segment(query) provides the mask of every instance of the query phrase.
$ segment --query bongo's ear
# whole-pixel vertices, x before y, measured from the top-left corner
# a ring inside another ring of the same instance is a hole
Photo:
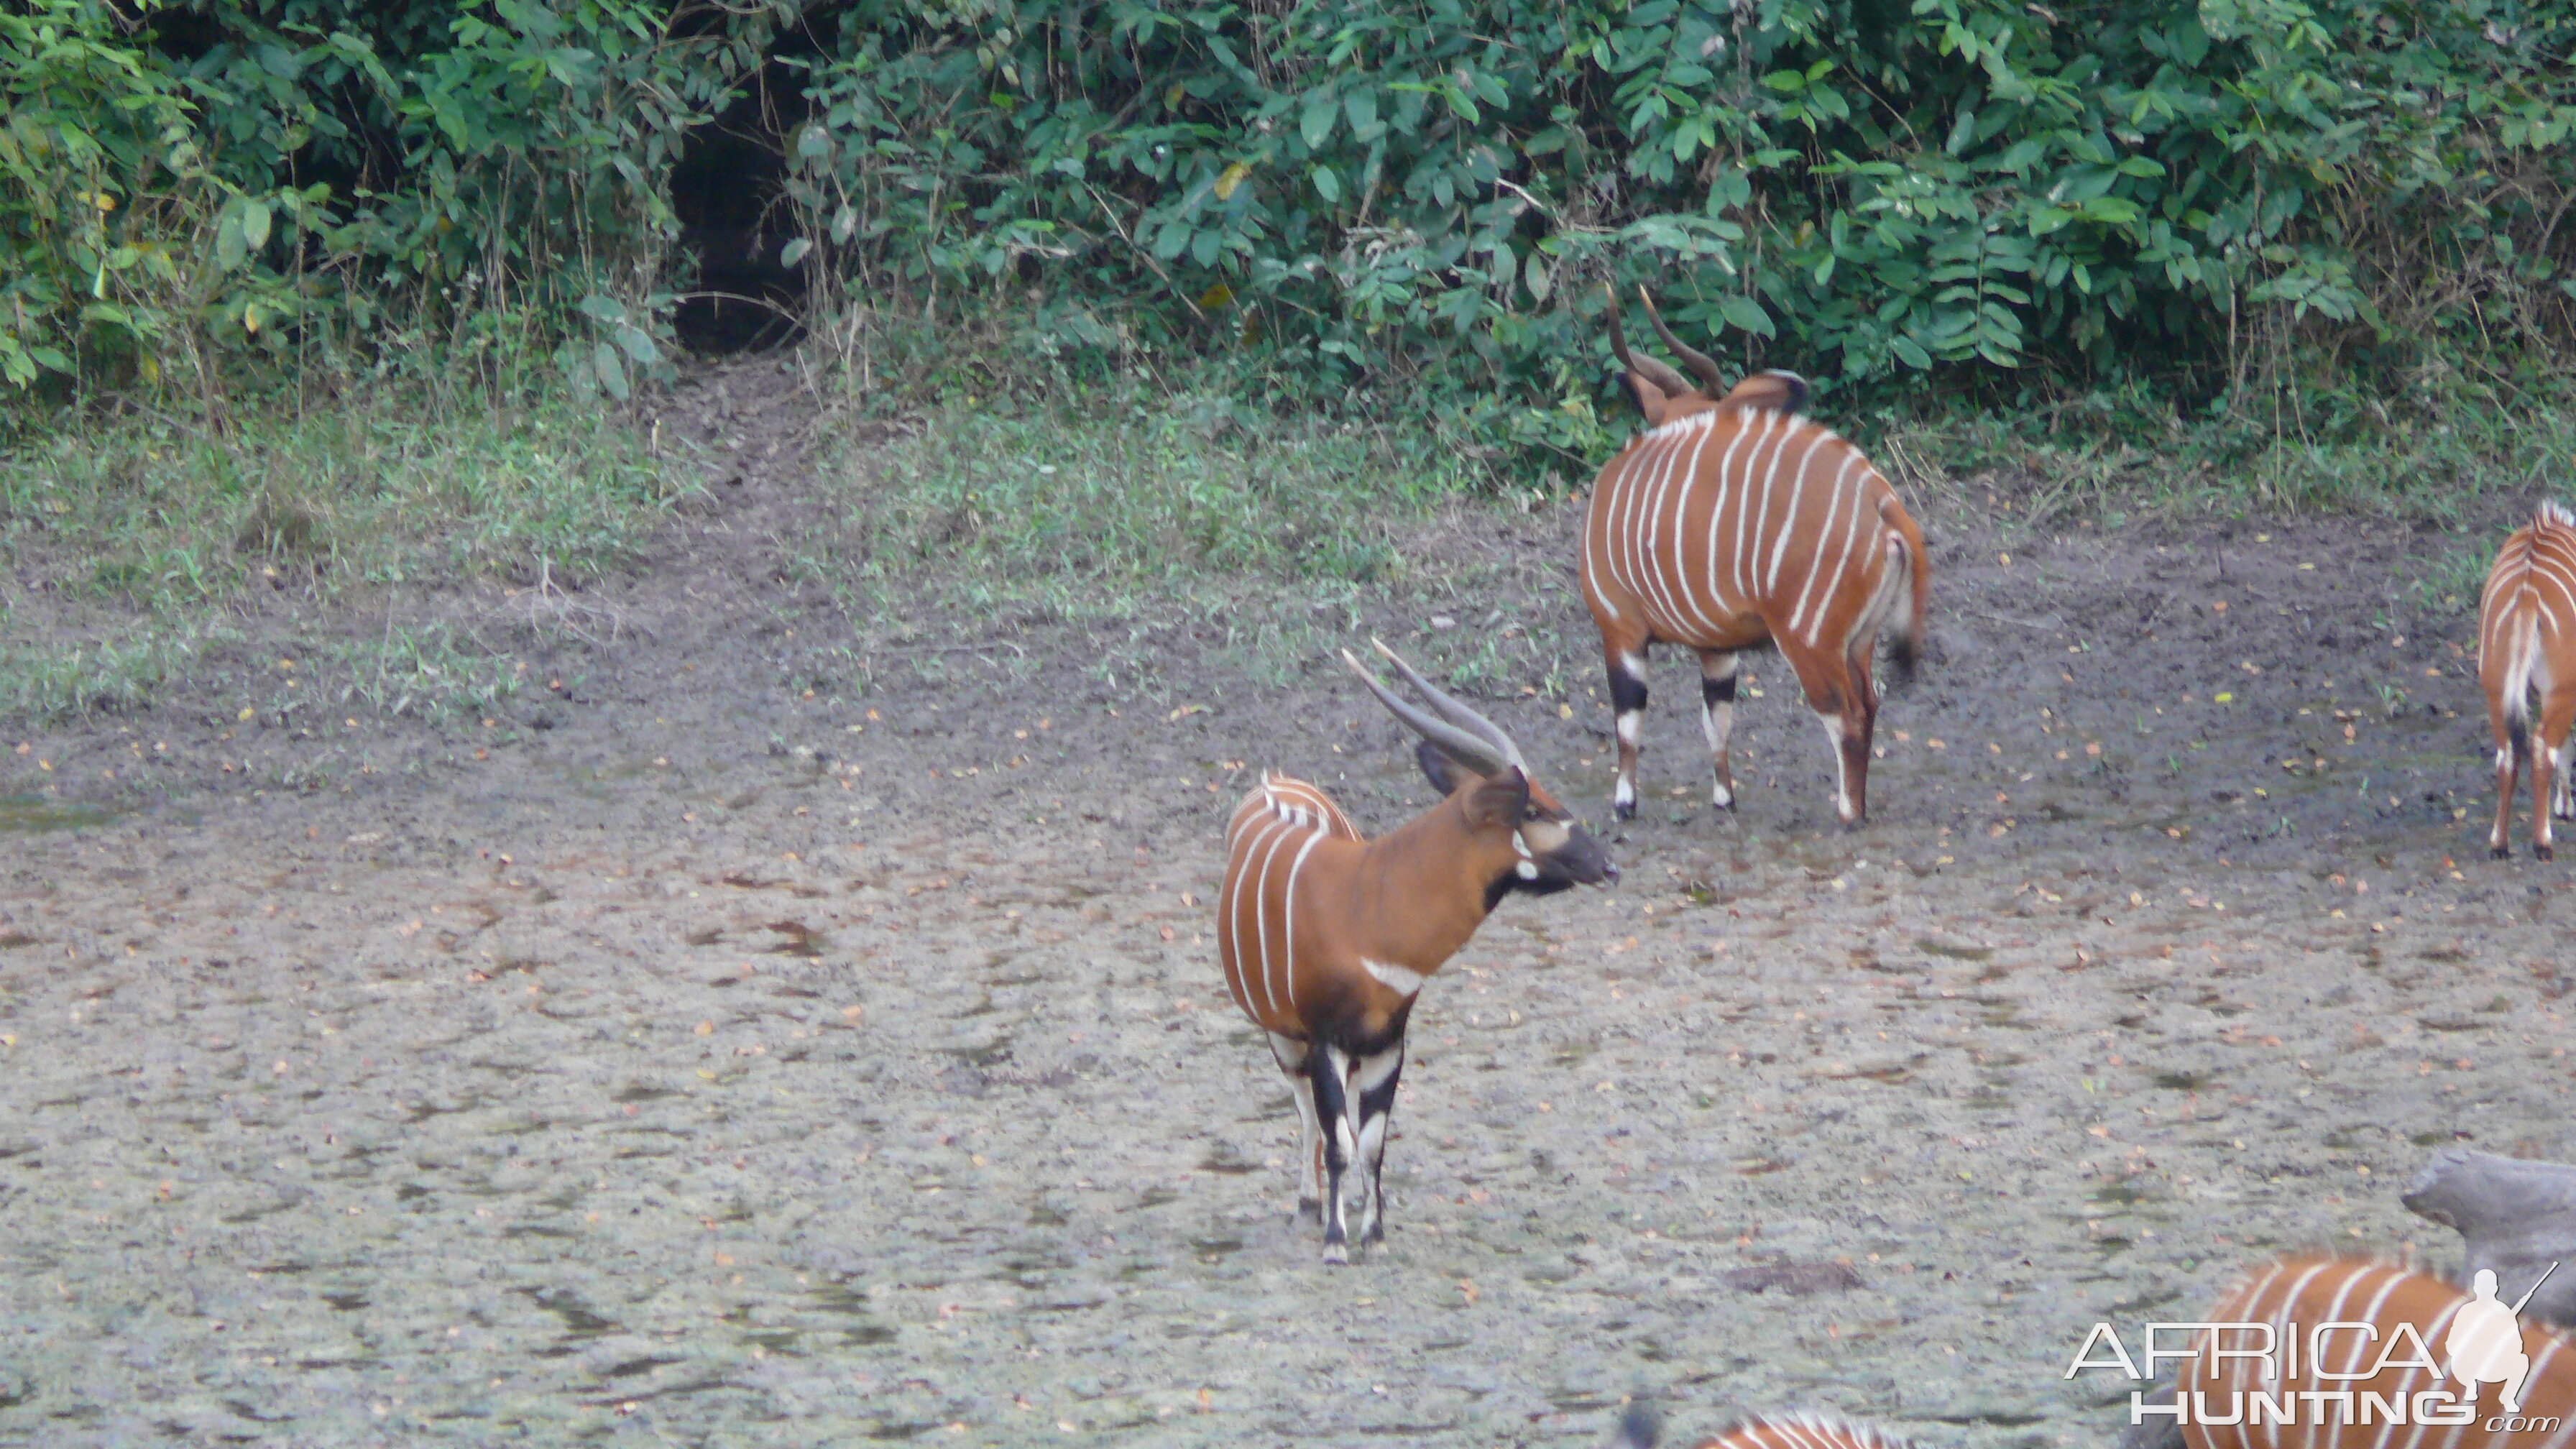
[[[1508,767],[1500,773],[1480,780],[1473,788],[1467,802],[1466,815],[1470,825],[1480,829],[1502,824],[1516,826],[1529,805],[1530,794],[1527,776],[1517,767]]]

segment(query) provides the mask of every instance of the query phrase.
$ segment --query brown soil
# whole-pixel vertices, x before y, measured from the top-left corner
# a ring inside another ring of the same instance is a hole
[[[9,735],[0,787],[0,1206],[8,1221],[0,1441],[326,1444],[636,1436],[654,1442],[1029,1441],[1595,1443],[1623,1394],[1656,1392],[1679,1434],[1740,1408],[1831,1407],[1951,1444],[2106,1443],[2125,1422],[2126,1383],[2060,1376],[2092,1321],[2185,1317],[2250,1256],[2303,1244],[2455,1252],[2398,1208],[2394,1191],[2437,1143],[2570,1158],[2566,868],[2483,858],[2485,732],[2463,613],[2420,611],[2408,586],[2455,539],[2332,520],[2034,534],[1979,496],[1920,508],[1935,543],[1935,655],[1887,708],[1867,827],[1832,825],[1822,738],[1769,660],[1739,715],[1740,810],[1712,813],[1686,662],[1658,662],[1640,821],[1620,832],[1621,888],[1508,905],[1425,996],[1390,1157],[1387,1249],[1337,1270],[1290,1216],[1288,1095],[1219,983],[1205,929],[1225,810],[1261,766],[1309,775],[1377,830],[1426,801],[1394,725],[1321,659],[1284,690],[1253,683],[1222,621],[986,621],[845,619],[791,562],[838,519],[774,369],[705,375],[669,418],[734,460],[656,558],[580,596],[456,592],[401,605],[510,622],[536,686],[486,728],[313,712],[241,724],[229,696],[181,691],[149,714]],[[1472,562],[1473,587],[1390,603],[1361,626],[1434,660],[1511,626],[1585,660],[1573,723],[1537,694],[1488,699],[1559,792],[1606,815],[1608,718],[1567,570],[1572,510],[1529,520],[1467,515],[1412,551]],[[242,661],[383,624],[384,600],[330,617],[252,615]],[[1087,667],[1114,646],[1158,661],[1144,684]]]

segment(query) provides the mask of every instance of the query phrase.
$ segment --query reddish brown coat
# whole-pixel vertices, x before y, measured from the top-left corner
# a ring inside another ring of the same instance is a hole
[[[1702,655],[1719,805],[1734,803],[1725,743],[1737,651],[1776,644],[1838,748],[1837,813],[1849,823],[1866,812],[1866,778],[1878,701],[1872,661],[1880,633],[1893,630],[1902,665],[1923,638],[1930,573],[1921,534],[1888,481],[1854,445],[1794,411],[1805,385],[1790,374],[1766,373],[1745,380],[1720,399],[1701,392],[1668,393],[1643,371],[1631,376],[1653,426],[1603,466],[1587,509],[1581,545],[1581,587],[1601,637],[1620,718],[1618,807],[1631,813],[1646,652],[1653,643],[1683,644]]]
[[[2568,780],[2570,730],[2576,730],[2576,517],[2555,503],[2540,506],[2531,523],[2511,534],[2499,551],[2481,592],[2478,666],[2495,746],[2496,812],[2490,836],[2492,854],[2506,857],[2517,768],[2527,765],[2532,785],[2534,853],[2541,859],[2553,858],[2552,818],[2576,818],[2576,799]],[[2533,719],[2532,700],[2539,700],[2538,719]]]

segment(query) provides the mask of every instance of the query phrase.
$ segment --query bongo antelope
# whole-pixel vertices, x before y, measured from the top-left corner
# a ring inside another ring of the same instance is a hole
[[[2175,1400],[2189,1449],[2531,1449],[2566,1449],[2576,1442],[2576,1343],[2536,1322],[2511,1323],[2511,1307],[2474,1298],[2449,1282],[2398,1265],[2359,1259],[2297,1258],[2272,1262],[2240,1279],[2211,1312],[2178,1376]],[[2469,1332],[2463,1314],[2502,1312],[2518,1333]]]
[[[1228,828],[1228,870],[1216,905],[1219,959],[1235,1004],[1262,1030],[1292,1090],[1300,1119],[1301,1206],[1320,1209],[1327,1262],[1348,1261],[1342,1185],[1347,1171],[1359,1170],[1361,1243],[1383,1239],[1382,1162],[1391,1107],[1404,1059],[1406,1024],[1420,989],[1509,893],[1548,894],[1617,877],[1606,850],[1531,778],[1520,752],[1496,725],[1438,689],[1380,642],[1378,650],[1430,705],[1429,713],[1395,695],[1345,650],[1342,658],[1396,717],[1422,737],[1416,758],[1443,801],[1392,833],[1366,841],[1325,793],[1310,783],[1268,773],[1236,808]]]
[[[1753,1416],[1698,1444],[1695,1449],[1913,1449],[1908,1440],[1828,1414],[1800,1413]],[[1651,1411],[1631,1409],[1611,1442],[1610,1449],[1653,1449],[1659,1432]]]
[[[1696,650],[1701,664],[1703,721],[1714,770],[1713,804],[1730,809],[1736,801],[1728,750],[1740,654],[1776,645],[1795,674],[1837,753],[1837,813],[1847,825],[1865,816],[1867,768],[1879,698],[1871,670],[1878,636],[1886,629],[1899,675],[1910,675],[1923,637],[1930,575],[1920,532],[1886,480],[1853,445],[1800,414],[1808,385],[1788,371],[1758,373],[1726,391],[1716,362],[1676,341],[1648,297],[1646,313],[1662,340],[1700,379],[1698,388],[1658,359],[1630,356],[1613,295],[1609,337],[1650,427],[1601,469],[1587,512],[1581,548],[1581,587],[1602,638],[1619,739],[1615,813],[1633,818],[1640,719],[1648,697],[1645,660],[1651,643],[1671,642]]]
[[[2576,820],[2576,800],[2569,783],[2571,725],[2576,725],[2576,517],[2558,503],[2543,503],[2530,523],[2509,536],[2491,567],[2480,599],[2479,666],[2496,752],[2497,810],[2489,842],[2495,858],[2509,856],[2508,836],[2517,769],[2527,764],[2532,782],[2534,855],[2543,861],[2553,859],[2551,816]],[[2534,749],[2531,697],[2539,695],[2538,748]]]

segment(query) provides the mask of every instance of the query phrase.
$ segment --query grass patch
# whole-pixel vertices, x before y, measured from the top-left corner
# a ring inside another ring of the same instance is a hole
[[[851,491],[853,541],[861,574],[883,586],[936,589],[969,606],[1039,602],[1070,614],[1129,613],[1136,602],[1206,585],[1263,581],[1378,587],[1398,581],[1405,565],[1394,544],[1399,525],[1464,487],[1465,474],[1435,457],[1425,439],[1347,424],[1277,416],[1204,393],[1155,394],[1132,382],[1065,394],[1032,408],[949,403],[932,409],[923,431],[876,454],[846,457],[836,466]]]
[[[598,410],[545,401],[520,406],[392,388],[342,399],[323,411],[246,413],[227,435],[147,412],[96,425],[73,417],[0,457],[0,557],[17,592],[0,598],[9,643],[0,647],[0,713],[52,717],[139,706],[191,668],[230,610],[260,591],[293,591],[302,602],[323,602],[354,587],[431,586],[481,576],[580,580],[630,556],[661,523],[682,489],[638,433]],[[428,641],[412,660],[358,664],[366,696],[392,703],[454,665],[452,641]],[[59,602],[41,629],[27,616],[26,599],[39,593]]]
[[[335,689],[339,705],[361,705],[384,714],[416,716],[435,720],[488,714],[519,693],[526,667],[523,659],[507,651],[491,648],[467,632],[443,623],[389,630],[382,638],[330,644],[322,679],[326,698]]]
[[[2139,388],[2105,391],[2005,408],[1972,409],[1949,403],[1877,408],[1837,422],[1911,488],[1997,504],[2036,527],[2085,520],[2113,528],[2145,516],[2341,513],[2452,524],[2501,502],[2559,496],[2576,464],[2576,379],[2546,379],[2510,399],[2430,384],[2408,396],[2381,399],[2321,388],[2276,413],[2181,416]]]
[[[2499,537],[2450,549],[2428,562],[2410,590],[2417,606],[2430,612],[2473,613],[2478,607],[2487,572],[2503,539]]]
[[[533,576],[542,558],[560,575],[587,575],[631,553],[676,495],[670,479],[632,431],[592,410],[549,405],[497,411],[387,396],[345,402],[325,412],[254,418],[225,438],[156,417],[139,417],[98,429],[66,429],[15,450],[0,466],[0,543],[21,580],[163,610],[228,598],[255,582],[285,576],[326,589],[353,583],[417,583],[506,570]]]
[[[99,636],[67,643],[25,643],[12,613],[0,608],[0,717],[57,718],[139,708],[166,681],[184,672],[197,655],[211,626],[202,620],[192,627],[165,628],[149,620],[129,623]]]
[[[1067,620],[1099,625],[1084,675],[1105,689],[1190,703],[1153,631],[1175,623],[1218,632],[1217,652],[1251,680],[1271,687],[1309,676],[1317,663],[1363,638],[1390,603],[1438,624],[1412,646],[1416,662],[1464,688],[1519,694],[1534,677],[1564,689],[1563,643],[1525,619],[1444,619],[1452,598],[1500,568],[1519,579],[1526,565],[1556,579],[1562,562],[1448,557],[1449,524],[1457,511],[1524,509],[1563,498],[1497,483],[1489,456],[1462,454],[1427,424],[1370,424],[1347,417],[1287,416],[1221,394],[1144,378],[1081,382],[1057,377],[1038,400],[985,406],[952,398],[924,406],[916,433],[889,445],[849,450],[826,468],[847,494],[846,531],[839,540],[807,539],[788,568],[797,577],[836,588],[876,647],[928,641],[918,607],[929,602],[976,619]],[[1011,663],[1005,633],[899,654],[913,675],[935,682],[978,648]]]

